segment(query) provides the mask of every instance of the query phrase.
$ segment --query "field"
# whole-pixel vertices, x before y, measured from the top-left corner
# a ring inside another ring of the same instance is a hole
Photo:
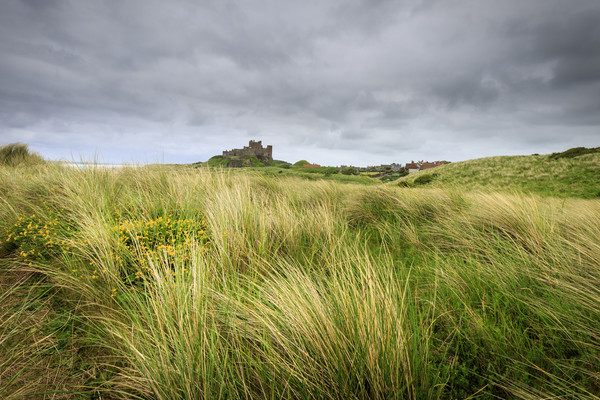
[[[0,166],[0,398],[7,399],[199,399],[228,398],[369,399],[542,398],[599,399],[600,385],[600,199],[558,198],[519,191],[477,190],[470,188],[404,188],[394,184],[367,185],[246,170],[152,167],[111,169],[63,167],[38,161],[32,165]]]

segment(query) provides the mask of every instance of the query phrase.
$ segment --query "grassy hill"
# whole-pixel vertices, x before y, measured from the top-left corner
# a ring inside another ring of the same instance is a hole
[[[580,155],[569,150],[565,152],[548,155],[514,156],[498,156],[471,160],[449,164],[406,176],[393,183],[395,185],[414,187],[428,187],[443,188],[458,187],[469,190],[512,191],[521,191],[540,194],[545,196],[595,198],[600,197],[600,152],[592,152]]]

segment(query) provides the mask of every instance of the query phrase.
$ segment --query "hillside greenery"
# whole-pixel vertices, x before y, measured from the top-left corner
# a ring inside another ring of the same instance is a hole
[[[292,165],[295,167],[303,167],[303,165],[310,164],[312,164],[309,161],[305,160],[299,160]]]
[[[600,386],[600,200],[544,197],[515,190],[501,192],[470,190],[482,187],[465,182],[465,188],[430,188],[456,175],[459,163],[438,168],[432,181],[409,189],[393,184],[372,186],[295,176],[299,169],[267,167],[253,169],[132,167],[116,169],[95,167],[75,169],[53,164],[39,164],[28,168],[0,167],[0,399],[198,399],[233,398],[364,399],[548,398],[597,399]],[[501,182],[485,169],[497,166],[528,167],[513,176],[527,176],[549,160],[535,157],[483,160],[462,165],[467,173]],[[554,170],[593,169],[596,154],[554,160]],[[341,179],[371,179],[334,174]]]
[[[225,157],[218,155],[219,156],[214,156],[209,159],[206,163],[198,163],[195,165],[200,166],[208,166],[214,168],[226,168],[228,165],[228,161]]]
[[[207,162],[203,163],[197,163],[193,166],[199,167],[203,167],[222,168],[231,167],[229,160],[238,160],[243,161],[248,164],[243,166],[247,167],[264,167],[266,164],[258,159],[256,156],[252,156],[248,155],[244,156],[230,156],[226,157],[218,155],[210,158]]]
[[[600,155],[599,148],[582,151],[582,147],[549,155],[515,156],[501,156],[484,158],[448,164],[409,175],[398,180],[394,184],[403,187],[419,187],[425,185],[432,188],[458,188],[462,190],[509,191],[519,191],[539,194],[544,196],[594,198],[600,197]]]

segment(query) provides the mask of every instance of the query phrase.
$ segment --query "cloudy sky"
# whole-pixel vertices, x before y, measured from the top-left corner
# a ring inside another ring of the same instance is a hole
[[[231,0],[0,0],[0,144],[22,141],[48,159],[98,158],[106,162],[196,162],[256,139],[273,145],[275,158],[293,162],[302,159],[327,165],[367,165],[423,159],[457,161],[494,155],[547,153],[577,146],[600,146],[600,0],[293,0]]]

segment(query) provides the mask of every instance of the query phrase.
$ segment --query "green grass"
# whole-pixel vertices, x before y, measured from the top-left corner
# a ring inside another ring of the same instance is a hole
[[[569,197],[596,198],[600,197],[600,153],[593,151],[586,152],[578,151],[567,151],[550,155],[514,156],[498,156],[453,163],[420,172],[401,178],[393,184],[408,186],[418,185],[417,179],[430,179],[430,183],[426,181],[427,187],[444,188],[459,188],[463,190],[508,191],[514,190],[554,197]]]
[[[524,193],[431,188],[443,174],[410,191],[395,185],[368,185],[297,176],[298,171],[272,167],[256,169],[163,168],[77,169],[47,164],[24,169],[0,166],[0,397],[8,399],[31,398],[130,398],[153,399],[252,398],[376,399],[535,398],[598,399],[600,384],[600,199],[560,199]]]
[[[300,160],[296,162],[291,165],[295,167],[301,168],[304,166],[302,165],[311,164],[309,161],[305,160]]]
[[[226,168],[228,163],[228,159],[222,156],[213,156],[205,163],[198,163],[201,165],[205,165],[214,168]]]

